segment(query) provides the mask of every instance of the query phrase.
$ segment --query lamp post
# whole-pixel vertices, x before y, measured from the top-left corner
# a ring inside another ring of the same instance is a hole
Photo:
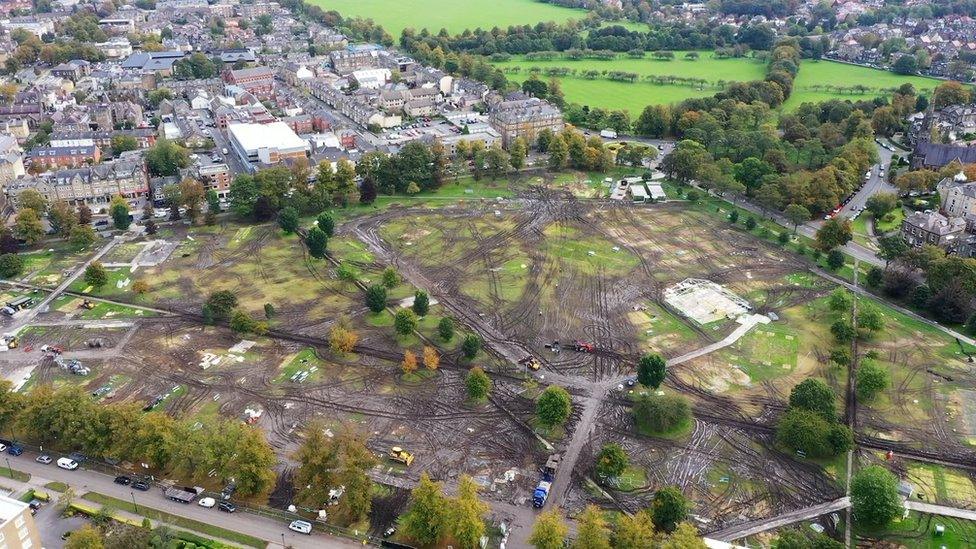
[[[9,478],[13,479],[12,467],[9,461],[9,458],[5,458],[5,459],[8,469]]]
[[[130,496],[131,496],[134,507],[135,513],[137,514],[139,513],[138,506],[134,497],[134,492],[130,490]]]
[[[285,535],[282,531],[281,535],[282,543],[282,548],[284,549],[286,546],[285,539]]]

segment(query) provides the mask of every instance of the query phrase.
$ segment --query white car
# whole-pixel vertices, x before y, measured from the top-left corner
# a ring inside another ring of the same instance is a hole
[[[213,508],[216,504],[216,500],[211,497],[206,497],[198,500],[198,505],[205,508]]]
[[[294,520],[289,524],[288,528],[293,531],[304,534],[310,535],[312,530],[312,525],[310,522],[302,520]]]
[[[79,465],[78,462],[66,457],[62,457],[57,460],[57,467],[68,470],[73,470],[77,469]]]
[[[5,444],[0,443],[0,453],[6,451],[7,447]]]

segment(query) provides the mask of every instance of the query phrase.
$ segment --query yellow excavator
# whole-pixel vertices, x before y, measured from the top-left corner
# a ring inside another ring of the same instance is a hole
[[[414,455],[398,446],[395,446],[391,448],[388,456],[390,460],[405,464],[406,466],[410,466],[414,459]]]

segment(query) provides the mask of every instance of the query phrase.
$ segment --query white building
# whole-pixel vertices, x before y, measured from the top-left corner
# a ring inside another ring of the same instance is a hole
[[[257,170],[257,164],[274,165],[287,158],[306,158],[311,150],[308,142],[301,138],[285,122],[275,122],[268,124],[252,124],[244,123],[228,125],[227,130],[231,147],[245,165],[253,170]]]
[[[36,549],[41,547],[41,539],[28,504],[9,497],[0,495],[0,539],[3,547],[10,549]]]
[[[385,85],[391,79],[392,75],[390,69],[380,68],[375,69],[367,69],[355,71],[351,74],[352,78],[356,81],[361,89],[377,89]]]

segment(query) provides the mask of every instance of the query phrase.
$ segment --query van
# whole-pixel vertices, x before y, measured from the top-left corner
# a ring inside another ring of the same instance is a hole
[[[62,457],[57,460],[57,467],[68,470],[74,470],[78,468],[79,464],[75,461],[71,459],[66,457]]]
[[[289,524],[288,528],[293,531],[303,534],[310,535],[312,531],[312,525],[310,522],[302,520],[294,520]]]

